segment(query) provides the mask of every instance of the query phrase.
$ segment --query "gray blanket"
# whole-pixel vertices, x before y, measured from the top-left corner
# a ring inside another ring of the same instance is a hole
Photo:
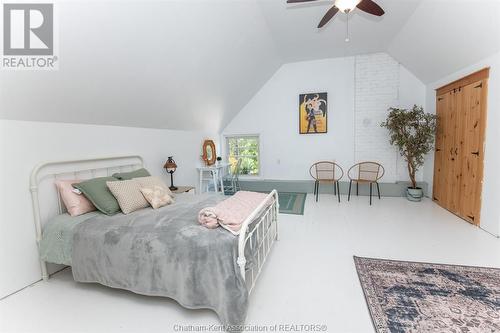
[[[176,203],[158,210],[144,209],[128,215],[118,214],[112,217],[104,216],[97,216],[79,224],[75,229],[72,257],[72,269],[75,282],[95,282],[111,287],[129,290],[139,294],[172,298],[186,308],[208,308],[216,312],[223,325],[243,325],[247,314],[248,292],[237,265],[237,244],[238,238],[222,228],[211,230],[197,224],[197,214],[201,208],[214,205],[225,198],[221,196],[198,196],[195,200]]]

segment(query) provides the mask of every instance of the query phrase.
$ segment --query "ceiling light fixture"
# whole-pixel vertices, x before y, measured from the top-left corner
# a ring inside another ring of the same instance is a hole
[[[361,0],[336,0],[335,3],[335,7],[337,7],[341,12],[348,13],[354,9],[355,9],[358,4],[359,4]]]
[[[349,32],[349,13],[359,4],[361,0],[336,0],[335,3],[335,7],[337,7],[340,11],[345,13],[346,15],[346,32],[345,41],[346,43],[350,41]]]
[[[372,0],[335,0],[334,5],[328,10],[319,23],[318,28],[323,28],[339,11],[346,14],[347,25],[346,32],[345,42],[350,42],[349,33],[349,15],[353,10],[357,8],[362,11],[375,16],[381,16],[385,14],[384,10],[377,4]],[[321,0],[287,0],[287,3],[291,4],[294,3],[306,3]]]

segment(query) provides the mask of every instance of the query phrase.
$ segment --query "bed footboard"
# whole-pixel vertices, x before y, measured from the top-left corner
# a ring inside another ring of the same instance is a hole
[[[237,263],[240,269],[240,273],[245,281],[250,295],[254,287],[258,277],[274,243],[278,238],[278,215],[279,209],[278,192],[274,189],[263,202],[254,211],[244,222],[239,236],[238,249],[238,256]],[[251,248],[251,252],[255,254],[251,265],[247,268],[247,259],[245,256],[245,250],[247,246]],[[270,200],[271,204],[267,205]]]

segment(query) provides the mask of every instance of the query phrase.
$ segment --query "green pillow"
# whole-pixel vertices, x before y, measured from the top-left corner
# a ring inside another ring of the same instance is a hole
[[[119,180],[130,180],[134,178],[144,177],[148,177],[152,175],[145,169],[143,168],[137,170],[129,172],[117,173],[113,174],[112,177],[116,178]]]
[[[82,182],[73,184],[73,187],[81,191],[94,205],[98,210],[107,215],[113,215],[120,211],[119,205],[117,201],[107,186],[106,181],[116,181],[116,178],[112,177],[101,177],[99,178],[95,178],[83,181]]]

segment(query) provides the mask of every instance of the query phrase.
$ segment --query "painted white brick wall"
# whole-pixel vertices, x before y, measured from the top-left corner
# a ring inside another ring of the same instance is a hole
[[[386,119],[389,106],[400,106],[400,64],[386,53],[378,53],[376,54],[355,56],[355,158],[356,162],[365,161],[375,161],[381,163],[387,171],[382,182],[391,182],[408,179],[406,165],[395,147],[391,146],[388,141],[388,131],[379,125]]]

